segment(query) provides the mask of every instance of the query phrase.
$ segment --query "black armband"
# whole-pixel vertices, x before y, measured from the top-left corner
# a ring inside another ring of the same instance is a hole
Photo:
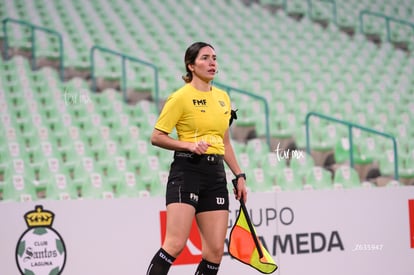
[[[229,121],[229,125],[230,127],[233,121],[233,119],[237,120],[237,116],[236,111],[237,113],[238,109],[234,110],[231,110],[231,116]]]

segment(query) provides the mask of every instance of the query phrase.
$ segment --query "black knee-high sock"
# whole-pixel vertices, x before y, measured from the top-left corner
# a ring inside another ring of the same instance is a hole
[[[147,271],[146,275],[166,275],[175,259],[175,258],[170,255],[164,250],[161,247],[160,249],[154,256]]]
[[[216,275],[218,272],[219,268],[219,264],[212,263],[204,259],[202,259],[202,260],[199,264],[196,272],[195,275]]]

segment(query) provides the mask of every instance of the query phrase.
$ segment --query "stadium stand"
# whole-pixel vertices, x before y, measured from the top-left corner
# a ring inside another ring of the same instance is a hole
[[[353,129],[355,167],[349,167],[348,128],[316,118],[310,120],[311,154],[306,153],[305,116],[312,110],[396,136],[398,147],[399,184],[414,184],[414,99],[414,59],[412,53],[414,42],[413,28],[392,22],[390,38],[388,42],[384,20],[367,16],[363,31],[360,18],[361,12],[367,10],[414,23],[413,0],[387,1],[383,0],[345,1],[181,1],[165,0],[143,1],[122,0],[66,1],[6,1],[0,1],[0,19],[12,18],[55,31],[63,37],[64,78],[59,75],[59,40],[49,32],[36,31],[35,45],[31,43],[30,25],[7,24],[8,57],[5,49],[6,29],[0,30],[0,44],[3,56],[0,60],[0,107],[1,111],[0,144],[0,199],[7,200],[63,199],[72,198],[107,198],[137,196],[156,196],[163,193],[171,154],[150,146],[149,137],[159,109],[154,99],[154,75],[149,69],[128,62],[128,97],[136,93],[148,93],[135,104],[128,104],[120,90],[121,64],[118,58],[103,52],[97,53],[95,66],[100,89],[96,92],[91,88],[91,70],[90,49],[97,45],[141,59],[158,67],[160,99],[164,99],[182,84],[181,75],[184,70],[181,59],[186,46],[197,39],[212,42],[219,54],[220,70],[216,81],[265,97],[270,107],[270,126],[271,144],[266,143],[265,115],[258,101],[242,94],[231,92],[234,106],[240,110],[232,135],[237,136],[236,130],[250,127],[243,140],[232,140],[241,164],[249,175],[251,191],[292,190],[383,186],[388,184],[395,175],[392,143],[381,137]],[[301,160],[292,158],[291,152],[303,152]],[[336,8],[336,18],[332,12],[333,3]],[[279,144],[282,150],[274,153]]]

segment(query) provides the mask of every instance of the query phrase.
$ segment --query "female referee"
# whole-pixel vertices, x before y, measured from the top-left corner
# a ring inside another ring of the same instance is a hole
[[[215,50],[211,45],[203,42],[196,42],[186,49],[184,60],[187,74],[183,78],[185,85],[170,95],[164,106],[156,123],[151,138],[152,144],[168,150],[174,150],[174,159],[171,166],[166,191],[167,223],[165,240],[153,258],[147,270],[147,275],[162,275],[167,274],[173,262],[184,248],[190,233],[192,222],[195,215],[202,242],[202,259],[197,268],[195,275],[210,275],[217,274],[223,255],[228,222],[229,201],[225,171],[223,160],[237,178],[237,188],[234,192],[236,199],[246,200],[247,196],[245,181],[246,177],[239,167],[229,136],[229,125],[232,118],[231,104],[228,94],[212,85],[218,67]],[[178,140],[168,136],[176,128]]]

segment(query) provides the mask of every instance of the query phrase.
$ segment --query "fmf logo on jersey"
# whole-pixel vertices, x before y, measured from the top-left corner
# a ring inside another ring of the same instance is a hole
[[[186,246],[184,249],[174,262],[173,265],[178,265],[197,264],[201,261],[202,257],[201,252],[201,240],[197,225],[194,218],[192,225],[189,238],[188,238]],[[161,242],[164,242],[166,231],[166,218],[167,214],[166,211],[161,211],[160,214],[161,236]]]
[[[206,106],[207,104],[207,100],[205,99],[200,99],[202,100],[196,99],[191,100],[193,101],[193,105],[198,107],[199,106]]]
[[[16,252],[16,260],[20,273],[23,275],[31,274],[36,275],[48,275],[53,274],[58,275],[62,274],[66,260],[66,251],[64,242],[59,233],[52,228],[53,220],[55,215],[50,211],[43,209],[42,205],[36,206],[34,211],[27,212],[24,216],[28,228],[22,235],[17,243]]]
[[[414,199],[410,199],[408,202],[409,208],[409,215],[410,233],[410,247],[414,249]]]

